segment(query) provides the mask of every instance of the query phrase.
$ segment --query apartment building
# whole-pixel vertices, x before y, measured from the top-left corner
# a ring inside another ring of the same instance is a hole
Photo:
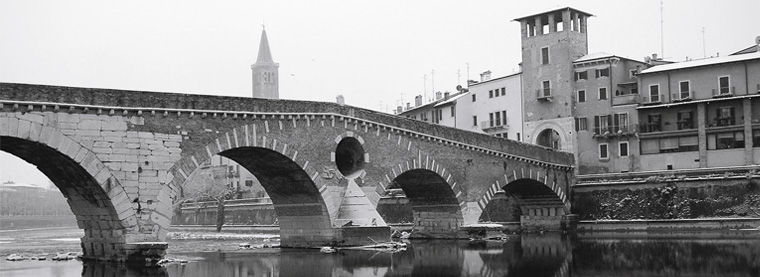
[[[638,139],[636,135],[638,131],[638,115],[636,110],[639,100],[638,84],[637,79],[638,71],[649,66],[646,63],[606,53],[596,53],[583,56],[572,63],[573,75],[575,129],[577,145],[575,153],[579,174],[638,171]]]
[[[641,103],[636,109],[639,115],[640,127],[640,171],[681,169],[747,165],[760,164],[760,121],[760,52],[753,52],[746,49],[729,56],[696,60],[657,66],[641,71],[638,80],[643,95]]]

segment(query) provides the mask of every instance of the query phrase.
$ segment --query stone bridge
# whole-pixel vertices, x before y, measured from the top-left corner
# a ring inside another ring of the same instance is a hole
[[[80,227],[86,231],[81,243],[86,258],[121,261],[153,259],[162,257],[174,203],[184,196],[183,187],[197,169],[215,154],[230,158],[254,174],[272,199],[279,220],[282,247],[307,247],[329,245],[360,245],[389,240],[389,228],[375,210],[379,198],[390,188],[402,188],[413,207],[415,235],[419,237],[462,238],[462,228],[477,223],[481,213],[496,192],[503,190],[521,206],[523,227],[559,229],[560,219],[570,211],[569,190],[574,181],[573,155],[544,148],[334,103],[243,98],[4,83],[0,83],[0,148],[35,165],[54,182],[67,199]]]

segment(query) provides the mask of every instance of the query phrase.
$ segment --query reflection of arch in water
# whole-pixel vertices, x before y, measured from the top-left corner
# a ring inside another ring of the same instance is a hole
[[[500,251],[496,251],[491,247],[485,250],[479,251],[479,256],[483,262],[484,269],[480,271],[489,274],[480,274],[485,276],[569,276],[569,264],[572,260],[572,253],[570,243],[567,237],[559,233],[547,233],[542,235],[534,234],[524,234],[516,236],[510,236],[509,240],[501,246]]]

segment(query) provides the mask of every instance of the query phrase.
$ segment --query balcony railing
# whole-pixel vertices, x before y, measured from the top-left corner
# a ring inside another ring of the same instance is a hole
[[[734,117],[719,117],[715,118],[713,124],[710,126],[731,126],[736,125],[736,118]]]
[[[612,105],[620,105],[635,104],[641,102],[642,97],[640,95],[636,94],[628,94],[626,95],[618,95],[613,97],[612,100]]]
[[[642,97],[643,103],[646,104],[650,104],[661,103],[663,99],[663,94],[659,94],[657,95],[649,95]]]
[[[682,120],[676,122],[678,127],[678,130],[683,130],[696,129],[696,125],[693,120]]]
[[[715,89],[712,89],[712,93],[714,98],[722,97],[726,97],[731,96],[735,94],[735,87],[733,86],[729,87],[723,87]]]
[[[671,101],[676,102],[683,101],[687,101],[693,99],[694,91],[687,91],[689,92],[684,92],[672,93],[671,96]]]
[[[611,125],[603,127],[596,127],[593,129],[594,137],[608,137],[613,136],[630,135],[635,133],[638,129],[638,124],[627,124],[623,125]]]
[[[536,96],[537,100],[542,100],[551,101],[552,97],[552,89],[550,88],[545,88],[541,89],[537,89],[536,92]]]
[[[482,130],[497,129],[497,128],[506,129],[508,128],[508,124],[507,124],[506,120],[497,122],[488,120],[489,121],[482,121],[480,124]]]
[[[662,123],[642,123],[640,126],[640,132],[643,133],[659,132],[662,131]]]

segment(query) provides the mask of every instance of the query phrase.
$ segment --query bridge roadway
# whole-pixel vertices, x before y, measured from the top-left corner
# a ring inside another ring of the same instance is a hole
[[[559,229],[562,217],[570,214],[569,189],[574,181],[573,155],[545,148],[334,103],[244,98],[5,83],[0,83],[0,148],[35,165],[54,182],[67,199],[80,227],[86,231],[81,243],[86,258],[117,261],[143,261],[161,258],[166,248],[166,235],[173,212],[173,203],[185,196],[184,185],[197,169],[215,154],[230,158],[254,174],[271,198],[279,220],[282,247],[310,247],[328,245],[358,245],[389,240],[389,228],[375,210],[379,198],[390,188],[402,188],[413,207],[415,237],[460,238],[466,226],[476,224],[483,210],[496,192],[502,190],[527,204],[521,206],[523,226],[530,228]]]

